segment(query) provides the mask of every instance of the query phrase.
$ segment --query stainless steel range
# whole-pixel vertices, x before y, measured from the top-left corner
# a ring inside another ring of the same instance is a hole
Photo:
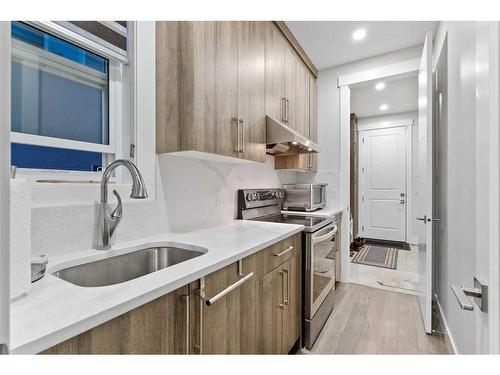
[[[302,290],[303,300],[303,331],[302,340],[305,347],[311,348],[328,317],[333,309],[333,293],[335,286],[336,273],[335,257],[336,251],[334,239],[337,233],[337,225],[334,219],[301,215],[285,214],[281,213],[284,195],[283,189],[246,189],[238,191],[238,219],[297,224],[304,225],[302,245],[303,251],[303,286]]]

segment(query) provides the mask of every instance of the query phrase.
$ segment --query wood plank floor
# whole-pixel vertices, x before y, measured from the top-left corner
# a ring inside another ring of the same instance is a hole
[[[302,353],[315,354],[447,354],[448,352],[443,336],[426,334],[423,327],[417,296],[399,293],[364,286],[356,284],[341,284],[336,291],[335,302],[335,308],[317,340],[311,352],[303,350]]]

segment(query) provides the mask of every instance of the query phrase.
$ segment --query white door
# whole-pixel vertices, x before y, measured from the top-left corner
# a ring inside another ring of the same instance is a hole
[[[360,237],[403,242],[406,241],[406,128],[401,127],[360,131],[360,151],[359,160],[360,192],[359,196],[360,218]]]
[[[10,22],[0,22],[0,354],[7,353],[9,338],[9,263],[8,259],[9,251],[9,207],[10,185],[9,177],[10,155],[10,149],[9,145],[10,137],[10,74]]]
[[[428,32],[426,36],[418,74],[418,113],[416,159],[416,172],[414,185],[415,193],[415,210],[417,223],[418,245],[418,278],[417,287],[419,294],[420,306],[426,332],[430,333],[432,329],[432,298],[433,248],[432,244],[433,236],[433,227],[432,223],[433,213],[433,156],[432,89],[432,33]]]

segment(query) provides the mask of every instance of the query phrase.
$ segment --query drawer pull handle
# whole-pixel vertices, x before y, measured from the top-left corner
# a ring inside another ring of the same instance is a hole
[[[252,272],[251,272],[228,287],[211,298],[206,300],[206,305],[209,306],[213,304],[221,298],[235,289],[253,277],[254,273]]]
[[[275,255],[273,256],[280,257],[285,254],[289,252],[294,249],[294,246],[289,246],[288,248],[281,252],[276,254],[272,254]]]

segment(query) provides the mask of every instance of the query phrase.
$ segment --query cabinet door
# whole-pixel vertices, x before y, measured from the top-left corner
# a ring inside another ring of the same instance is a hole
[[[297,97],[296,96],[297,89],[296,84],[296,79],[297,75],[296,71],[297,59],[296,54],[292,47],[287,43],[285,50],[284,82],[286,103],[285,104],[285,123],[293,129],[298,130],[297,126],[296,115],[296,109],[295,109]]]
[[[285,51],[287,42],[279,29],[275,26],[273,22],[267,22],[266,29],[266,47],[265,66],[266,108],[266,114],[280,121],[284,121],[284,94],[285,64]]]
[[[242,121],[241,127],[243,151],[240,157],[250,160],[264,162],[266,154],[266,131],[265,88],[265,41],[266,23],[262,22],[239,22],[238,55],[238,115]]]
[[[41,354],[182,354],[186,352],[186,338],[189,332],[185,297],[189,292],[188,287],[184,286],[168,294],[139,307],[46,350]]]
[[[298,252],[296,256],[284,263],[282,267],[285,279],[285,308],[283,312],[283,350],[287,354],[300,337],[301,327],[301,269],[300,252]]]
[[[242,141],[238,137],[238,121],[236,120],[238,116],[238,42],[239,22],[216,22],[216,30],[215,83],[215,101],[216,105],[215,112],[217,141],[216,153],[222,155],[234,157],[239,157],[237,144]]]
[[[294,114],[295,128],[299,133],[308,138],[309,138],[309,82],[308,71],[306,67],[297,55],[295,53],[295,79],[294,106],[293,110]]]
[[[309,74],[309,129],[310,139],[316,143],[318,139],[317,134],[317,125],[318,117],[317,119],[318,104],[317,97],[318,93],[317,82],[315,77],[311,74]],[[317,170],[317,162],[318,154],[310,154],[310,165],[309,170],[316,172]]]
[[[256,324],[257,332],[257,354],[279,354],[283,353],[283,320],[284,298],[284,288],[285,276],[281,266],[259,279],[256,283],[256,312],[257,320]]]
[[[202,337],[201,354],[250,354],[255,353],[255,279],[250,279],[209,306],[205,303],[201,304],[202,313],[201,317]],[[204,298],[209,299],[221,292],[240,279],[237,262],[204,277]],[[251,270],[244,270],[246,275]]]

